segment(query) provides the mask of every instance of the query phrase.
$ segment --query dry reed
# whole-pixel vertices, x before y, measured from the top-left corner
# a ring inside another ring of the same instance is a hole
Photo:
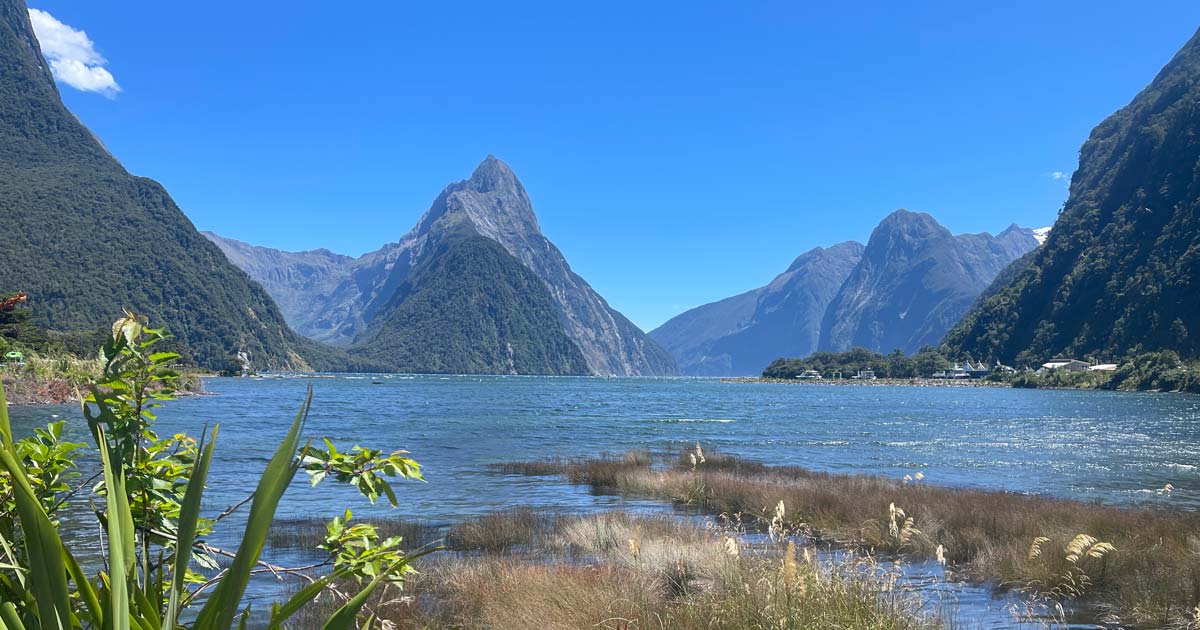
[[[661,498],[760,524],[764,532],[782,528],[807,534],[815,540],[878,552],[891,552],[940,558],[960,577],[1024,591],[1066,602],[1083,603],[1124,624],[1140,627],[1194,627],[1200,594],[1200,515],[1159,508],[1130,508],[1006,492],[946,487],[866,475],[829,474],[792,466],[771,466],[709,451],[693,470],[691,448],[665,469],[642,464],[622,466],[618,457],[562,462],[559,474],[602,491]],[[1092,544],[1079,555],[1076,548],[1081,540]],[[785,516],[776,508],[786,505]],[[1041,550],[1031,554],[1031,544]]]

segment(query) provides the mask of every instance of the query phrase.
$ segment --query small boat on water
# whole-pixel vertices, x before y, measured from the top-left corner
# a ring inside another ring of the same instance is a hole
[[[822,376],[820,372],[815,370],[806,370],[794,377],[797,379],[806,380],[821,380]]]

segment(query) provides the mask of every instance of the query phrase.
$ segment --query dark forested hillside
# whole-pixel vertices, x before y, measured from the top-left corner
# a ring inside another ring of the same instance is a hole
[[[1081,149],[1079,167],[1072,179],[1069,198],[1043,247],[1037,250],[1025,266],[964,318],[945,340],[953,351],[1008,361],[1035,360],[1061,354],[1111,358],[1142,351],[1175,350],[1188,359],[1200,356],[1200,122],[1200,32],[1191,39],[1131,103],[1098,125]]]
[[[577,375],[589,374],[582,352],[562,330],[552,297],[543,282],[495,241],[474,234],[446,238],[426,260],[414,269],[350,350],[351,356],[367,358],[403,372]]]
[[[31,28],[24,1],[0,0],[0,292],[21,290],[29,293],[31,310],[40,325],[66,331],[98,329],[112,322],[125,307],[149,316],[155,324],[169,327],[201,365],[222,366],[237,352],[247,352],[257,368],[305,367],[306,363],[293,349],[294,338],[267,293],[227,260],[220,250],[197,232],[159,183],[129,174],[63,105]]]

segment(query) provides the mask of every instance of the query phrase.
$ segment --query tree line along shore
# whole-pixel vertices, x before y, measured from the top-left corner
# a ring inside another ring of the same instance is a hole
[[[1114,390],[1200,393],[1200,362],[1185,362],[1177,353],[1168,350],[1134,353],[1108,364],[1093,365],[1086,361],[1057,357],[1037,365],[1008,366],[997,363],[973,362],[970,357],[957,359],[941,349],[927,347],[910,356],[898,351],[885,355],[860,348],[842,352],[819,352],[805,358],[780,358],[768,365],[760,377],[728,378],[729,382],[811,383],[832,384],[931,386],[991,386],[1025,388]]]

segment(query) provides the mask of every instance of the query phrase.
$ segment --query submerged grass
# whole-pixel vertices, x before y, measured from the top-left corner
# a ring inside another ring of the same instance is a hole
[[[794,544],[772,542],[750,546],[724,531],[699,527],[676,518],[610,513],[587,516],[555,516],[520,509],[487,516],[455,527],[459,532],[479,532],[493,528],[505,533],[493,539],[475,535],[460,537],[460,550],[475,552],[439,555],[424,563],[418,576],[406,583],[410,597],[384,604],[382,619],[393,628],[535,628],[551,630],[576,630],[581,628],[636,629],[762,629],[843,628],[849,630],[922,630],[943,627],[936,615],[923,611],[917,595],[895,587],[895,576],[868,557],[853,557],[835,562],[817,562],[814,554],[798,551]],[[319,619],[321,609],[312,610],[312,620]],[[299,628],[310,619],[296,619]]]
[[[1111,621],[1141,627],[1197,627],[1200,613],[1200,516],[1161,508],[1128,508],[1003,492],[941,487],[916,480],[898,481],[874,476],[829,474],[792,466],[772,466],[715,453],[704,453],[697,447],[661,469],[642,462],[626,464],[620,457],[558,462],[560,475],[603,491],[660,498],[696,506],[713,513],[734,515],[765,530],[780,528],[803,532],[813,539],[857,549],[943,558],[958,577],[1025,591],[1054,603],[1085,603]]]
[[[277,549],[300,550],[310,551],[325,542],[328,519],[320,517],[277,518],[272,524],[268,536],[268,544]],[[413,550],[429,546],[441,540],[444,535],[442,527],[432,522],[416,519],[354,517],[354,523],[375,526],[381,540],[397,536],[402,538],[402,549]]]

